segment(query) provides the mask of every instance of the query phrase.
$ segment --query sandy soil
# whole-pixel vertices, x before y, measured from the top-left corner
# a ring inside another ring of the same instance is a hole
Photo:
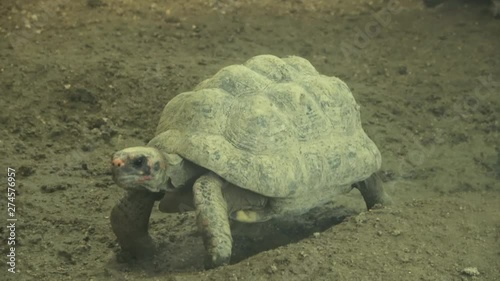
[[[16,169],[16,274],[8,273],[8,227],[0,227],[3,280],[386,280],[500,280],[500,21],[489,14],[487,2],[446,1],[432,8],[424,7],[421,1],[220,1],[42,0],[2,1],[0,5],[0,134],[2,185],[7,189],[7,166]],[[394,201],[393,206],[366,212],[360,194],[355,191],[292,222],[272,222],[260,225],[234,225],[235,245],[233,264],[208,271],[203,270],[203,246],[195,227],[193,213],[165,214],[154,211],[151,221],[151,234],[157,241],[159,252],[153,261],[142,263],[123,260],[109,224],[109,212],[124,193],[111,180],[109,161],[111,153],[125,147],[144,144],[152,138],[161,109],[175,95],[189,90],[224,66],[242,62],[257,54],[297,55],[307,58],[324,74],[337,76],[348,84],[361,107],[364,128],[380,148],[384,158],[383,171],[385,184]],[[7,194],[3,193],[0,204],[6,219]]]

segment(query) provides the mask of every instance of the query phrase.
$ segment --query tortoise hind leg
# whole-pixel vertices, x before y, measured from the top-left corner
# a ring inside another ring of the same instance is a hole
[[[148,233],[149,221],[150,215],[155,201],[160,199],[161,194],[156,193],[152,193],[148,191],[129,191],[112,210],[110,218],[113,232],[114,232],[123,251],[137,258],[141,258],[152,257],[154,252],[154,243]]]
[[[205,247],[209,254],[206,261],[207,268],[215,267],[229,263],[231,257],[232,245],[232,239],[229,221],[227,204],[222,194],[223,181],[215,174],[210,172],[200,177],[195,183],[193,189],[194,204],[196,209],[197,223],[199,229],[202,235]]]
[[[390,204],[390,198],[385,192],[382,185],[382,182],[378,173],[374,173],[368,178],[363,181],[355,183],[351,186],[358,189],[362,195],[366,203],[367,209],[371,209],[377,204],[386,205]]]

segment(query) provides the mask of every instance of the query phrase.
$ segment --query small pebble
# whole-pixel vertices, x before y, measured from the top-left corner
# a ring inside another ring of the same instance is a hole
[[[275,266],[274,264],[270,266],[268,272],[269,273],[271,274],[277,272],[278,268],[277,270],[276,264]]]
[[[399,236],[401,233],[401,231],[396,229],[397,230],[393,230],[391,234],[394,236]]]
[[[462,270],[462,273],[469,276],[479,276],[480,274],[480,273],[476,267],[467,267]]]

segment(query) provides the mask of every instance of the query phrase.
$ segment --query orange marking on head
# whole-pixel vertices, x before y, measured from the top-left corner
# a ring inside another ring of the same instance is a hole
[[[112,165],[117,167],[121,167],[125,165],[125,163],[122,159],[118,158],[112,160]]]

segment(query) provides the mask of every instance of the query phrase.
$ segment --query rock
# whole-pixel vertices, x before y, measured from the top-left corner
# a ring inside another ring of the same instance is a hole
[[[476,267],[467,267],[463,269],[462,270],[462,274],[464,274],[470,276],[479,276],[480,274],[480,273]]]

